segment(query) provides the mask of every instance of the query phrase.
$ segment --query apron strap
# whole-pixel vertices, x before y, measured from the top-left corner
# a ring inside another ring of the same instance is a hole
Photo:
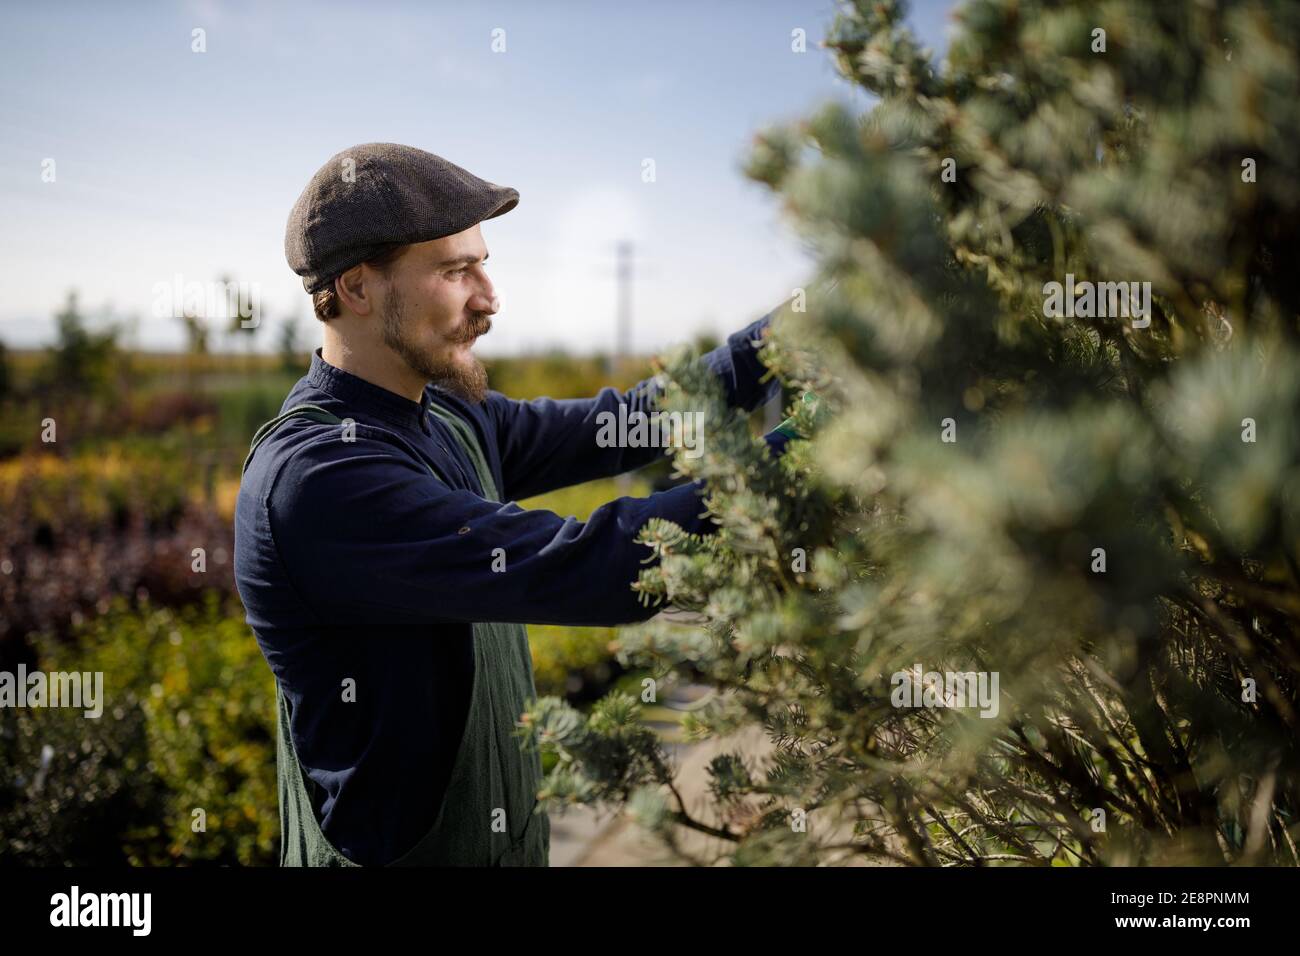
[[[500,495],[478,440],[471,425],[454,413],[431,400],[429,411],[454,430],[462,447],[468,455],[477,473],[484,492],[484,496],[494,501],[501,501]]]
[[[259,427],[253,437],[249,452],[243,464],[241,474],[246,471],[253,455],[259,445],[284,422],[294,417],[303,417],[324,424],[342,424],[343,420],[317,405],[306,402],[292,407]]]
[[[486,496],[492,500],[500,500],[491,472],[471,427],[454,413],[431,402],[430,411],[453,429],[477,471]],[[249,452],[244,461],[241,473],[245,472],[257,448],[268,437],[284,422],[295,417],[302,417],[322,424],[339,425],[345,421],[317,404],[301,403],[286,410],[276,417],[260,426],[253,436]],[[430,465],[431,475],[449,487],[454,487]]]

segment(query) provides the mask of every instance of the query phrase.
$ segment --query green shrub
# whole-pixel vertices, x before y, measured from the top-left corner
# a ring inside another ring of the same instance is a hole
[[[551,625],[529,625],[528,630],[533,657],[535,682],[540,696],[552,695],[584,698],[598,696],[612,679],[622,672],[610,647],[617,633],[613,628],[594,628]],[[562,516],[573,516],[586,521],[599,506],[624,494],[643,495],[650,491],[643,477],[637,476],[632,478],[624,492],[613,479],[596,480],[518,502],[520,507],[550,510]]]
[[[610,645],[617,635],[614,628],[571,627],[554,625],[528,625],[528,631],[533,657],[535,683],[539,695],[576,696],[596,695],[621,668],[616,668]]]
[[[148,607],[134,613],[120,600],[78,634],[74,646],[40,639],[41,670],[104,672],[104,713],[97,719],[83,717],[80,710],[53,708],[16,709],[0,737],[0,825],[6,862],[76,865],[211,863],[238,865],[274,864],[278,841],[273,678],[240,611],[210,594],[202,605],[177,611]],[[197,832],[197,810],[204,811],[206,829]],[[46,769],[41,773],[42,750],[48,745]]]

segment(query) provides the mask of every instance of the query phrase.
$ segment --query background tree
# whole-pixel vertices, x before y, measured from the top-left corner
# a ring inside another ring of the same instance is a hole
[[[642,532],[662,562],[641,575],[645,595],[700,614],[702,627],[659,619],[621,634],[624,659],[650,667],[661,682],[683,673],[714,683],[722,693],[686,718],[687,731],[706,736],[761,726],[769,746],[724,753],[711,764],[712,804],[704,816],[683,806],[666,759],[629,696],[608,697],[588,716],[545,698],[524,716],[524,732],[561,757],[543,792],[552,801],[624,804],[675,847],[685,826],[717,837],[735,863],[788,864],[853,859],[923,865],[1300,863],[1300,700],[1300,273],[1300,8],[1284,2],[972,2],[961,7],[947,61],[935,67],[890,0],[857,0],[839,13],[825,41],[843,75],[880,98],[862,118],[837,105],[757,138],[746,172],[773,189],[819,257],[819,272],[778,318],[764,358],[789,386],[816,391],[823,401],[791,409],[810,438],[771,462],[708,377],[678,354],[667,363],[669,407],[704,410],[711,426],[702,458],[676,457],[683,473],[706,479],[720,532],[700,540],[660,521]],[[1051,308],[1052,283],[1150,283],[1147,315]],[[998,674],[997,714],[945,706],[924,671]],[[901,706],[895,693],[915,683],[932,706]]]
[[[40,389],[61,396],[79,396],[87,400],[106,396],[112,391],[116,361],[119,357],[118,340],[121,326],[111,322],[98,330],[92,329],[79,306],[76,291],[69,291],[63,309],[55,315],[57,341],[47,350],[45,361],[37,377]]]
[[[112,414],[122,388],[122,380],[126,367],[119,343],[123,325],[112,318],[107,307],[93,325],[80,308],[76,292],[69,290],[63,309],[55,315],[56,337],[33,376],[31,396],[35,401],[42,435],[46,419],[56,422],[55,442],[47,449],[64,453],[68,447],[66,439],[70,432],[83,434],[99,431]],[[26,435],[32,439],[38,432],[30,428]],[[58,430],[62,430],[64,441],[58,442]]]
[[[301,371],[303,366],[302,346],[300,342],[301,329],[297,316],[290,315],[281,322],[280,329],[278,347],[281,369],[286,372]]]
[[[245,352],[245,367],[251,370],[253,366],[252,354],[254,350],[256,337],[261,325],[261,309],[259,299],[228,274],[224,274],[217,281],[217,287],[220,291],[220,304],[222,312],[218,320],[222,323],[228,344],[236,344],[242,339]]]
[[[8,398],[13,390],[13,379],[8,350],[4,343],[0,341],[0,403]]]

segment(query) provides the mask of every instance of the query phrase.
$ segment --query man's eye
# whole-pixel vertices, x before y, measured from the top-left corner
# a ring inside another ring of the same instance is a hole
[[[448,273],[449,276],[455,277],[459,277],[464,275],[468,272],[468,268],[461,268]]]

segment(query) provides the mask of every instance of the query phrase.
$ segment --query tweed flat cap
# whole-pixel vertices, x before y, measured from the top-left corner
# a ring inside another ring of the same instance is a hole
[[[409,146],[389,143],[371,143],[354,146],[335,155],[316,172],[292,208],[286,227],[285,252],[289,266],[303,278],[304,288],[311,294],[329,286],[337,275],[370,258],[393,243],[417,243],[449,236],[512,210],[520,196],[516,189],[488,182],[437,155]]]

